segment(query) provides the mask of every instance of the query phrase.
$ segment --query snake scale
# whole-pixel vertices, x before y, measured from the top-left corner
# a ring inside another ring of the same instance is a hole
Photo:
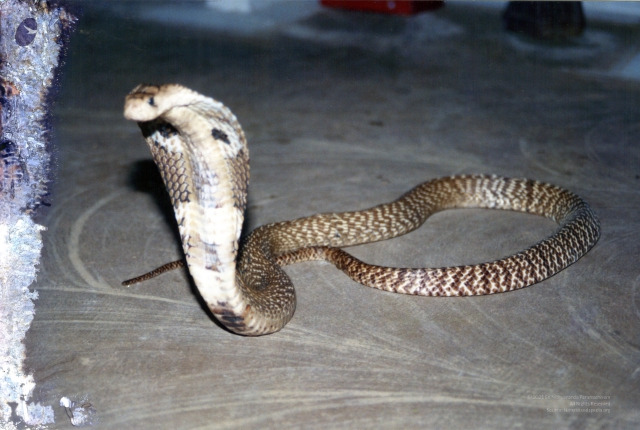
[[[249,155],[244,133],[235,116],[221,103],[182,86],[171,84],[161,86],[139,85],[126,97],[124,113],[126,118],[138,122],[171,198],[189,271],[202,297],[216,318],[232,332],[253,337],[279,331],[292,317],[296,305],[295,288],[281,266],[301,261],[324,260],[331,262],[354,280],[367,286],[397,293],[431,296],[463,296],[493,294],[522,288],[544,280],[575,262],[593,247],[600,235],[599,222],[589,205],[576,195],[556,186],[526,179],[513,179],[495,176],[469,175],[440,178],[420,184],[393,202],[361,211],[318,214],[296,220],[273,223],[259,227],[240,243],[249,179]],[[392,268],[368,265],[338,248],[392,238],[415,230],[433,213],[450,208],[486,208],[519,211],[540,215],[556,221],[560,226],[553,235],[523,251],[501,260],[474,265],[442,268]],[[133,283],[181,265],[175,262],[126,283]]]

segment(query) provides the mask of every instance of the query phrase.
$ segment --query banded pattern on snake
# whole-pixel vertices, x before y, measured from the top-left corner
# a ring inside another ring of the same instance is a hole
[[[599,222],[589,205],[576,195],[556,186],[525,179],[513,179],[495,176],[467,175],[442,178],[420,184],[393,202],[361,211],[319,214],[295,220],[264,225],[256,229],[239,245],[246,204],[249,175],[249,156],[245,136],[235,116],[221,103],[179,85],[172,84],[160,86],[139,85],[125,98],[125,118],[137,121],[159,168],[173,204],[188,268],[201,295],[217,319],[230,330],[238,334],[256,336],[278,331],[292,318],[296,303],[294,286],[281,266],[307,260],[327,260],[363,285],[398,293],[431,296],[462,296],[492,294],[526,287],[550,277],[576,261],[594,246],[600,235]],[[550,237],[519,253],[500,260],[476,265],[429,269],[392,268],[368,265],[338,248],[392,238],[415,230],[433,213],[452,208],[486,208],[519,211],[545,216],[560,224],[560,228]],[[173,262],[151,273],[124,283],[130,284],[180,266],[181,262]]]

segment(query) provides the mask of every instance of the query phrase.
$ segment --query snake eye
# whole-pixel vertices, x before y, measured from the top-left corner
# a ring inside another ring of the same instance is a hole
[[[148,104],[152,106],[155,106],[154,97],[150,97],[148,101]]]

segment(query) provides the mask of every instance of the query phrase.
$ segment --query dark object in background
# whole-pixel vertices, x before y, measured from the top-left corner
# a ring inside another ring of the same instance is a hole
[[[32,43],[35,38],[37,34],[37,23],[35,19],[31,18],[26,18],[18,27],[16,31],[15,36],[16,43],[20,46],[26,46]]]
[[[400,0],[396,1],[378,0],[319,0],[323,6],[350,10],[374,12],[401,15],[410,15],[425,11],[437,9],[444,5],[444,1]]]
[[[586,24],[581,2],[567,2],[563,1],[553,2],[545,2],[513,1],[508,4],[503,16],[503,22],[506,30],[518,33],[522,33],[540,39],[564,39],[581,35],[585,28]]]

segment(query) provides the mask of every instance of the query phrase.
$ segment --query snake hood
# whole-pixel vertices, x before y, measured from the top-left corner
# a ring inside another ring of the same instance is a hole
[[[189,270],[203,298],[213,312],[227,327],[240,316],[245,315],[250,308],[237,284],[236,265],[239,239],[243,224],[249,178],[249,156],[245,136],[235,116],[221,103],[179,85],[172,84],[163,86],[139,85],[125,99],[124,117],[138,122],[168,191],[173,205]]]

